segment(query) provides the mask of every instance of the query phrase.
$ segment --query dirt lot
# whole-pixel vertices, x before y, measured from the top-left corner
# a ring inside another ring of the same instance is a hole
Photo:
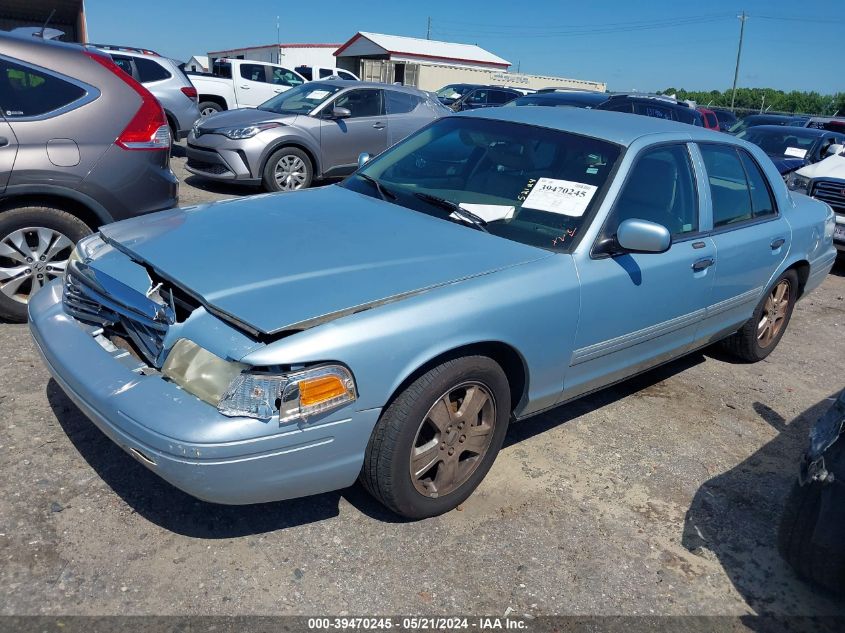
[[[510,429],[506,445],[487,479],[460,511],[417,523],[399,522],[357,487],[306,499],[235,509],[198,502],[164,483],[107,440],[64,396],[37,359],[26,326],[0,324],[0,426],[0,614],[431,614],[571,614],[845,614],[845,607],[799,582],[775,552],[774,543],[779,515],[810,425],[843,384],[841,375],[845,310],[845,266],[841,262],[819,290],[798,305],[785,338],[767,361],[754,365],[738,364],[714,351],[698,354]],[[201,192],[190,177],[182,189],[183,205],[249,192],[226,187]],[[184,180],[183,158],[175,157],[175,169]]]

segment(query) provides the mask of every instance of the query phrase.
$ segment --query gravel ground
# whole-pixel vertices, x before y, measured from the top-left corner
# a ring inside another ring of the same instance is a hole
[[[221,507],[197,501],[158,479],[103,436],[62,393],[38,360],[25,325],[0,324],[0,426],[0,614],[502,614],[509,608],[516,614],[765,614],[844,615],[845,607],[798,581],[773,547],[778,519],[810,426],[843,383],[833,373],[842,366],[842,333],[845,322],[845,264],[841,261],[819,290],[798,305],[781,346],[764,362],[747,366],[709,349],[511,428],[505,446],[488,477],[461,510],[420,522],[400,522],[357,487],[305,499],[247,507]],[[178,147],[173,166],[183,180],[183,205],[252,192],[187,179]]]

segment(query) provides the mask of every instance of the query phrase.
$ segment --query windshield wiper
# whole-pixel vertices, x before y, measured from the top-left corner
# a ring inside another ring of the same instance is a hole
[[[487,222],[481,217],[462,207],[458,204],[447,199],[421,192],[415,192],[415,196],[429,203],[451,211],[458,217],[479,230],[489,233],[489,231],[486,227]]]
[[[385,187],[376,179],[364,173],[358,173],[357,176],[374,185],[378,192],[382,200],[386,201],[391,200],[397,200],[397,195]]]

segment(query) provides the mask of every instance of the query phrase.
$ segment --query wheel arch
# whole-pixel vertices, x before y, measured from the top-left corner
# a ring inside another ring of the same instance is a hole
[[[811,265],[806,259],[801,259],[792,263],[786,267],[784,272],[787,270],[795,270],[798,277],[798,293],[796,298],[800,299],[804,293],[805,286],[809,278]]]
[[[418,366],[404,377],[393,391],[384,405],[383,410],[387,409],[390,405],[406,388],[418,378],[433,368],[447,361],[466,356],[477,355],[489,357],[497,363],[503,370],[507,378],[511,394],[511,415],[516,410],[524,400],[528,392],[529,373],[524,357],[511,345],[500,341],[488,340],[460,345],[439,353]]]
[[[93,230],[97,230],[100,226],[115,221],[105,208],[78,191],[64,189],[47,185],[41,185],[36,187],[9,188],[0,200],[0,212],[28,206],[44,206],[56,208],[71,214],[80,219]]]
[[[207,101],[215,103],[221,106],[224,111],[229,110],[228,105],[225,98],[221,96],[212,94],[202,94],[202,93],[198,95],[198,104]]]
[[[316,178],[322,175],[322,168],[317,157],[317,153],[304,142],[295,138],[283,138],[269,145],[263,150],[258,167],[257,173],[259,178],[263,174],[264,170],[271,155],[277,151],[286,147],[293,147],[302,151],[308,156],[312,164],[314,172],[312,178]]]

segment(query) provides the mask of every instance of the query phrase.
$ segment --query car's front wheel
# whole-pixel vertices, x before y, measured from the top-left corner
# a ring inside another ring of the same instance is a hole
[[[27,318],[27,305],[30,297],[44,285],[63,273],[69,256],[77,241],[91,233],[91,229],[82,221],[66,212],[54,208],[32,206],[0,213],[0,317],[15,322],[25,322]]]
[[[734,355],[748,362],[755,362],[766,358],[775,348],[786,331],[798,294],[798,277],[796,271],[791,269],[784,272],[772,285],[760,301],[751,318],[741,329],[723,341],[723,345]]]
[[[307,154],[298,148],[292,147],[286,147],[278,150],[271,155],[265,166],[263,174],[263,185],[269,191],[290,191],[304,189],[310,186],[313,176],[313,165]]]
[[[373,496],[400,515],[416,519],[438,515],[453,509],[469,497],[490,469],[503,442],[510,417],[510,391],[506,375],[496,362],[486,356],[467,356],[448,361],[426,372],[399,394],[382,415],[370,438],[360,479],[364,486]]]

